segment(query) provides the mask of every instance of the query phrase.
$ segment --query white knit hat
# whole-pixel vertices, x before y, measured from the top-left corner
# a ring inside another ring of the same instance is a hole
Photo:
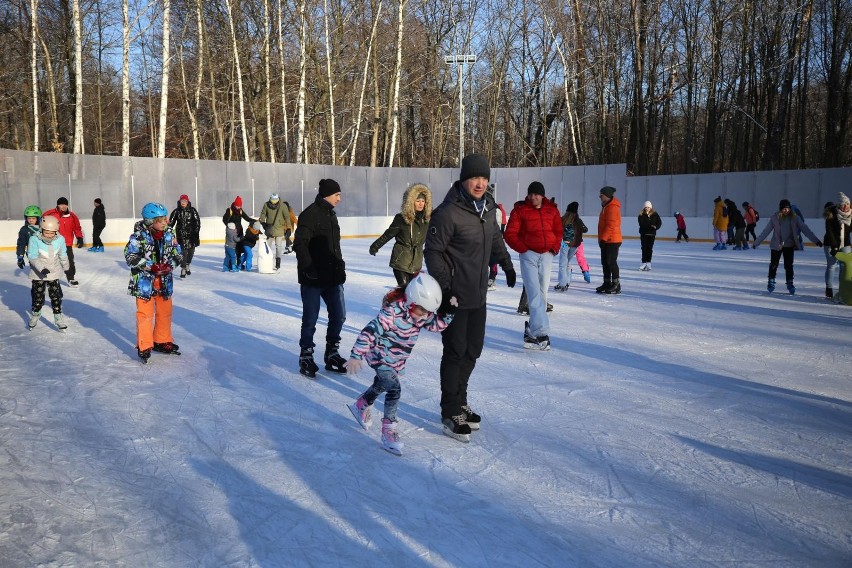
[[[838,204],[841,205],[845,203],[845,204],[849,204],[850,202],[850,198],[842,192],[838,192]]]
[[[651,202],[649,201],[645,201],[643,207],[645,208],[652,209],[653,207]]]

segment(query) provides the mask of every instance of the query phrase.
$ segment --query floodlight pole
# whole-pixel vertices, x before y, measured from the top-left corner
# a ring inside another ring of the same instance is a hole
[[[463,67],[465,63],[473,64],[476,60],[476,56],[472,54],[456,54],[444,56],[445,64],[456,64],[458,68],[459,109],[459,155],[458,162],[460,168],[464,153],[464,114],[463,91]]]

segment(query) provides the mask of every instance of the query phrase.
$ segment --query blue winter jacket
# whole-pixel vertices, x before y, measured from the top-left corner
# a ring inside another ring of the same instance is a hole
[[[127,265],[131,268],[131,276],[128,287],[128,294],[147,300],[156,294],[167,300],[173,293],[173,278],[172,273],[156,276],[151,272],[151,266],[160,263],[168,263],[173,269],[181,264],[182,258],[181,248],[174,233],[170,227],[165,230],[161,239],[156,240],[142,220],[134,225],[134,231],[125,247],[124,252]],[[155,286],[155,279],[159,279],[159,287]]]

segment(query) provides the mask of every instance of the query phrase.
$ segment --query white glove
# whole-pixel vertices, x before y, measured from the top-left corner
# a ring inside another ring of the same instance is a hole
[[[351,358],[343,365],[347,370],[347,374],[351,374],[353,375],[358,373],[363,366],[364,363],[361,359]]]

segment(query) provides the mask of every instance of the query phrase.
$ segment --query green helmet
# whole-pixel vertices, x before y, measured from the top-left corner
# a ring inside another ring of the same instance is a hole
[[[30,205],[25,208],[24,213],[25,217],[41,217],[43,212],[38,206],[34,205]]]

